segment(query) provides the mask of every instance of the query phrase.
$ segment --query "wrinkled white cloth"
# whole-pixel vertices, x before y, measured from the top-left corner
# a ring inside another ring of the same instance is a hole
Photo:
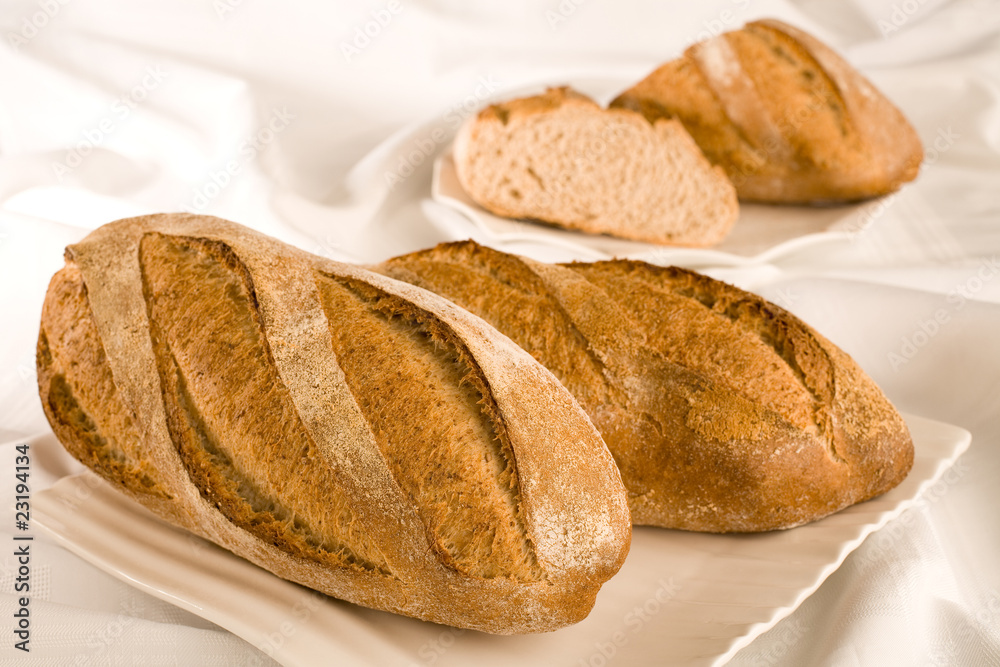
[[[794,311],[854,356],[902,410],[963,426],[974,434],[970,449],[938,492],[868,539],[801,607],[734,657],[733,665],[1000,665],[1000,483],[1000,89],[1000,3],[995,0],[848,0],[671,2],[386,0],[360,3],[307,1],[199,0],[165,3],[148,0],[17,0],[2,6],[0,125],[0,443],[0,463],[1,543],[13,543],[15,442],[48,429],[34,388],[34,346],[45,285],[62,263],[62,248],[102,222],[143,212],[186,210],[223,216],[333,258],[372,262],[469,233],[438,205],[429,202],[430,162],[445,146],[435,128],[451,130],[485,101],[531,85],[635,80],[694,41],[763,16],[777,17],[807,29],[837,48],[907,113],[924,141],[928,157],[918,182],[860,211],[858,233],[842,240],[798,248],[761,265],[708,267],[707,273],[753,290]],[[178,664],[223,665],[271,664],[269,658],[221,628],[127,586],[40,537],[35,544],[32,653],[15,652],[8,628],[15,608],[16,559],[4,546],[0,586],[0,664]],[[55,450],[35,452],[31,480],[34,493],[80,467]],[[526,241],[504,247],[543,259],[568,259],[566,251]],[[647,664],[670,664],[670,655],[648,656]]]

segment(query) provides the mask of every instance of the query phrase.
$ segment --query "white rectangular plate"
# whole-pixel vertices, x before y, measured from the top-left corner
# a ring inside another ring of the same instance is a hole
[[[755,535],[720,536],[647,528],[635,528],[630,554],[620,572],[602,588],[593,612],[581,623],[549,634],[505,637],[463,631],[364,608],[322,596],[280,579],[212,544],[166,525],[89,472],[65,478],[35,497],[35,522],[66,548],[114,576],[230,630],[285,665],[352,664],[460,666],[604,665],[612,655],[619,664],[704,666],[719,665],[798,607],[868,535],[905,510],[954,463],[970,444],[970,434],[961,428],[914,416],[906,416],[917,451],[913,468],[903,483],[885,495],[794,530]]]

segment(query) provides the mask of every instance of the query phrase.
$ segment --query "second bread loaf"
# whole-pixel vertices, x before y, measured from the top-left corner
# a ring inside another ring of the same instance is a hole
[[[690,271],[625,260],[551,266],[463,241],[391,259],[376,269],[439,293],[486,319],[549,368],[580,402],[602,434],[622,472],[634,523],[710,532],[759,531],[796,526],[888,491],[903,479],[912,465],[912,443],[902,418],[871,379],[846,354],[790,313],[752,294]]]

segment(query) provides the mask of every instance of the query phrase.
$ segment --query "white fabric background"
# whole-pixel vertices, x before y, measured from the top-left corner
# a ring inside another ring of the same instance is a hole
[[[347,59],[341,44],[391,3],[239,0],[17,0],[0,7],[0,314],[0,442],[47,430],[34,387],[33,352],[41,301],[49,276],[62,265],[62,247],[103,222],[135,213],[188,208],[229,218],[333,257],[373,261],[451,238],[437,208],[425,204],[430,182],[426,167],[388,193],[383,174],[398,167],[397,148],[413,149],[413,127],[456,123],[485,98],[535,82],[559,83],[590,77],[639,77],[699,37],[762,16],[776,16],[812,31],[840,50],[908,114],[924,140],[929,159],[918,181],[893,198],[866,232],[849,241],[803,249],[765,266],[711,270],[714,275],[754,290],[790,308],[856,357],[901,409],[963,426],[974,433],[970,451],[925,501],[870,539],[797,611],[738,655],[734,665],[999,665],[1000,650],[1000,378],[1000,1],[847,0],[671,2],[399,0],[399,11],[360,52]],[[247,643],[185,612],[133,590],[48,542],[35,547],[32,648],[29,659],[12,649],[8,633],[15,562],[5,549],[0,579],[0,664],[165,664],[238,665],[270,663]],[[10,544],[13,508],[13,444],[0,447],[0,543]],[[35,492],[79,467],[61,451],[35,451],[32,486]],[[949,318],[902,363],[892,360],[940,308]],[[280,131],[251,155],[245,141],[270,123]],[[513,248],[543,258],[567,258],[540,245]],[[220,176],[234,160],[239,173]]]

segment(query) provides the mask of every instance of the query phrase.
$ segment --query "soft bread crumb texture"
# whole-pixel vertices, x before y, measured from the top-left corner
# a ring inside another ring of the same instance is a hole
[[[663,65],[611,102],[611,107],[636,110],[652,122],[667,118],[679,120],[712,163],[723,167],[743,200],[770,203],[824,203],[859,200],[890,193],[917,176],[924,155],[920,138],[902,113],[873,85],[831,49],[803,31],[778,21],[765,19],[694,45],[680,58]]]
[[[455,156],[459,179],[470,196],[486,209],[507,217],[526,218],[583,231],[663,244],[702,246],[716,244],[727,234],[738,214],[735,191],[721,170],[711,167],[680,123],[666,119],[649,123],[639,114],[624,110],[604,110],[588,98],[561,87],[540,95],[489,107],[467,122],[456,141]]]

